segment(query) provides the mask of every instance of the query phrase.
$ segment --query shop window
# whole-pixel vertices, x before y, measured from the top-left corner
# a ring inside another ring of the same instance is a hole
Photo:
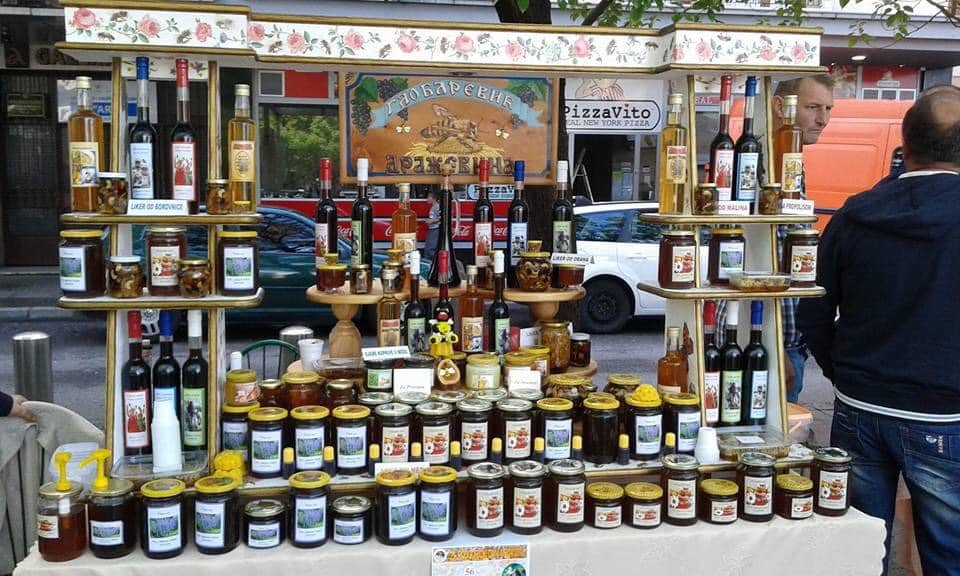
[[[615,242],[619,240],[629,211],[606,211],[575,215],[575,220],[577,241],[583,241]]]
[[[262,198],[318,197],[319,159],[324,156],[332,158],[335,190],[339,163],[339,126],[336,106],[296,105],[269,103],[259,106],[259,123],[261,138],[261,158],[269,158],[270,162],[261,162],[260,186]]]

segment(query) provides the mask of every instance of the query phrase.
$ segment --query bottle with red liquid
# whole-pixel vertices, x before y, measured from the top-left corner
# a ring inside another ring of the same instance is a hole
[[[171,198],[179,200],[187,200],[190,214],[196,214],[198,210],[197,178],[198,174],[196,158],[197,136],[190,122],[190,110],[188,60],[184,58],[177,58],[176,63],[177,123],[170,134]]]
[[[124,456],[144,460],[152,454],[150,431],[151,415],[150,411],[151,401],[151,371],[142,354],[142,336],[141,311],[127,312],[129,357],[121,369],[121,386],[123,397],[123,424]]]
[[[721,76],[721,87],[720,120],[718,132],[712,142],[710,149],[710,173],[712,180],[717,186],[717,200],[722,201],[732,201],[734,158],[735,144],[729,134],[732,80],[732,76]]]
[[[494,215],[493,206],[488,197],[488,193],[490,170],[490,161],[486,159],[481,159],[478,164],[479,183],[478,188],[478,198],[474,206],[473,219],[473,253],[474,263],[477,268],[477,284],[484,287],[488,286],[490,254],[493,247],[493,225]]]

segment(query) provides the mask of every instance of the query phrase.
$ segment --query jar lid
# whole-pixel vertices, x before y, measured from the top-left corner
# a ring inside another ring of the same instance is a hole
[[[815,229],[811,228],[800,228],[798,229],[791,229],[786,232],[786,236],[809,236],[813,237],[815,236],[819,236],[819,231]]]
[[[429,355],[420,353],[422,354],[413,354],[404,360],[405,365],[409,367],[421,367],[432,366],[435,362],[435,358]]]
[[[746,466],[759,467],[773,467],[776,463],[776,458],[767,454],[758,452],[747,452],[740,455],[739,459],[739,463]]]
[[[278,407],[262,407],[251,411],[248,416],[251,421],[260,422],[272,422],[281,421],[287,418],[288,412],[286,409]]]
[[[180,260],[181,267],[207,267],[209,262],[207,258],[185,258]]]
[[[399,274],[398,271],[392,268],[388,264],[384,264],[384,265],[381,271],[381,275],[382,279],[387,280],[392,280],[397,278]]]
[[[488,401],[495,404],[495,403],[507,398],[509,394],[505,388],[499,387],[500,388],[475,390],[470,397]]]
[[[132,491],[134,487],[133,481],[121,478],[110,478],[107,482],[107,487],[102,489],[91,488],[90,493],[92,496],[107,497],[114,497],[126,495]]]
[[[225,476],[208,476],[199,479],[195,482],[194,487],[196,491],[202,494],[221,494],[229,492],[239,487],[240,483],[237,479]]]
[[[548,346],[538,345],[520,349],[519,352],[526,352],[531,354],[535,356],[535,357],[548,356],[550,352],[550,348]]]
[[[399,487],[414,485],[417,477],[412,471],[404,469],[396,469],[379,472],[376,477],[376,484],[387,487]]]
[[[511,476],[521,478],[540,478],[545,476],[547,470],[545,465],[539,462],[532,460],[522,460],[511,463],[508,468]]]
[[[702,189],[717,188],[717,184],[715,183],[703,182],[697,185],[699,189]]]
[[[588,497],[600,500],[615,500],[623,498],[624,494],[624,489],[615,483],[607,482],[596,482],[588,485],[586,489]]]
[[[413,413],[413,408],[405,403],[394,402],[393,403],[383,404],[376,407],[375,411],[376,415],[383,417],[399,417],[408,416]]]
[[[608,383],[624,386],[639,386],[642,382],[640,377],[635,375],[622,373],[616,373],[608,375]]]
[[[178,234],[183,233],[186,231],[185,227],[175,226],[161,226],[148,226],[148,233],[153,234],[155,233],[160,234]]]
[[[475,413],[491,411],[494,405],[490,401],[476,398],[467,398],[457,403],[457,409],[461,412],[468,412]]]
[[[264,380],[259,383],[259,386],[261,389],[272,390],[280,389],[283,385],[283,381],[276,379],[267,379],[269,380]]]
[[[585,265],[579,264],[568,263],[566,264],[560,264],[558,265],[560,269],[571,270],[581,270],[585,269]]]
[[[662,464],[668,469],[684,471],[691,470],[697,470],[699,466],[699,463],[695,457],[687,454],[667,454],[662,457]]]
[[[699,404],[699,398],[696,394],[688,393],[668,393],[663,395],[663,401],[671,405],[684,406],[695,406]]]
[[[701,482],[701,489],[707,494],[718,496],[735,496],[738,492],[738,485],[733,481],[722,479],[706,479]]]
[[[581,332],[574,332],[571,336],[571,341],[590,341],[591,337],[590,334]]]
[[[549,462],[548,469],[550,474],[558,476],[571,476],[580,475],[585,473],[585,467],[582,461],[570,459],[560,459]]]
[[[416,412],[421,415],[436,416],[448,415],[453,412],[453,405],[443,402],[435,401],[433,402],[426,402],[418,404],[415,408]]]
[[[625,401],[628,405],[641,408],[653,408],[661,406],[661,398],[655,387],[649,384],[642,384],[625,397]]]
[[[436,484],[455,482],[457,478],[457,472],[454,468],[447,466],[430,466],[420,470],[419,477],[421,483]]]
[[[533,403],[527,400],[515,398],[509,398],[498,401],[496,404],[497,409],[503,412],[518,412],[531,411],[533,408]]]
[[[330,412],[327,407],[318,405],[306,405],[302,406],[299,406],[291,410],[289,416],[295,420],[305,421],[318,420],[323,419],[328,417]]]
[[[383,369],[387,368],[391,368],[395,365],[395,360],[389,359],[374,359],[372,360],[365,360],[364,365],[369,368],[369,367]]]
[[[777,476],[776,481],[777,488],[794,491],[807,491],[812,490],[813,486],[812,480],[798,474],[782,474]]]
[[[715,228],[710,231],[711,235],[743,235],[744,233],[743,228]]]
[[[588,377],[571,374],[557,374],[549,377],[549,384],[561,386],[576,386],[591,385],[593,381]]]
[[[333,411],[333,417],[337,419],[346,420],[354,420],[368,418],[370,415],[370,410],[368,407],[360,405],[349,404],[337,407]]]
[[[611,393],[603,391],[590,391],[587,396],[587,398],[591,398],[613,400],[619,401],[615,395]]]
[[[386,248],[386,253],[390,255],[401,255],[405,254],[405,250],[401,248],[388,248],[387,250]]]
[[[550,258],[550,252],[538,251],[523,251],[519,253],[520,257],[525,259],[538,258]]]
[[[235,414],[246,414],[260,407],[259,401],[248,405],[242,405],[238,406],[229,404],[224,404],[222,407],[222,412],[226,413]]]
[[[363,496],[345,496],[336,499],[332,504],[334,512],[342,514],[359,514],[367,511],[372,507],[372,503],[370,499]]]
[[[502,478],[505,474],[505,468],[499,464],[488,462],[481,462],[470,466],[467,470],[469,476],[474,479],[485,480]]]
[[[509,366],[531,366],[535,360],[534,355],[528,352],[517,351],[515,352],[509,352],[504,355],[505,364]]]
[[[227,372],[226,377],[227,382],[238,383],[243,383],[256,382],[257,378],[256,370],[248,369],[235,369]]]
[[[478,353],[467,356],[467,364],[469,365],[492,366],[499,365],[499,355],[492,353]]]
[[[354,386],[354,381],[349,379],[334,379],[327,382],[326,385],[328,390],[330,389],[341,392],[351,390]]]
[[[761,188],[766,189],[779,189],[781,188],[781,184],[777,182],[768,182],[761,185]]]
[[[609,398],[605,396],[601,396],[600,393],[595,393],[588,396],[583,402],[584,408],[595,410],[615,410],[619,408],[620,404],[615,398]]]
[[[82,229],[75,229],[73,230],[63,230],[59,233],[62,238],[77,239],[100,238],[103,234],[102,230]]]
[[[244,510],[245,515],[255,518],[271,518],[282,514],[286,509],[284,504],[277,500],[269,499],[253,500],[245,505]]]
[[[80,495],[83,489],[82,485],[78,482],[72,481],[69,482],[70,486],[68,490],[57,490],[57,482],[53,481],[45,484],[40,487],[39,492],[40,496],[50,499],[75,498]]]
[[[393,394],[385,392],[366,392],[359,395],[358,400],[362,405],[373,406],[377,406],[383,404],[393,402]]]
[[[517,389],[509,392],[509,397],[527,400],[535,404],[544,397],[542,391],[535,389]]]
[[[97,172],[98,178],[119,179],[126,179],[128,175],[124,172]]]
[[[229,181],[228,179],[207,179],[207,182],[208,186],[212,184],[215,185],[220,185],[224,186],[228,185]]]
[[[676,237],[688,237],[692,238],[695,234],[691,231],[685,230],[663,230],[662,233],[663,236]]]
[[[814,455],[814,459],[819,461],[831,463],[847,463],[851,461],[851,457],[847,451],[840,448],[832,447],[823,447],[817,449]]]
[[[635,482],[626,485],[624,489],[626,495],[630,498],[638,500],[657,500],[663,497],[663,490],[661,486],[651,483],[639,482]]]
[[[325,472],[316,470],[308,470],[295,473],[289,477],[289,485],[294,488],[307,490],[323,488],[329,484],[330,480],[329,474]]]
[[[178,479],[166,478],[151,481],[146,483],[141,487],[140,491],[143,496],[150,498],[165,498],[177,496],[183,493],[186,487],[184,482]]]
[[[371,266],[366,264],[355,264],[357,265],[352,265],[352,269],[356,271],[364,271],[369,270]]]
[[[409,391],[401,393],[395,395],[395,401],[403,403],[412,406],[418,405],[429,400],[430,397],[428,393],[413,391]]]
[[[467,353],[460,351],[458,351],[447,357],[456,362],[462,362],[466,361]]]
[[[545,398],[537,401],[537,407],[542,410],[547,411],[568,411],[573,410],[573,404],[571,400],[564,398]]]
[[[549,322],[544,322],[540,325],[545,328],[558,329],[566,329],[570,323],[567,321],[551,321]]]
[[[432,394],[430,398],[432,401],[439,402],[444,402],[448,404],[455,404],[467,397],[466,393],[460,390],[444,390],[440,391],[437,391]]]
[[[254,230],[243,230],[241,231],[224,231],[220,232],[220,237],[223,238],[239,239],[240,238],[254,238],[257,236],[257,232]]]
[[[319,269],[323,271],[344,271],[348,268],[346,264],[323,264],[316,267]]]
[[[109,260],[113,263],[122,264],[138,264],[141,262],[141,258],[138,256],[111,256]]]

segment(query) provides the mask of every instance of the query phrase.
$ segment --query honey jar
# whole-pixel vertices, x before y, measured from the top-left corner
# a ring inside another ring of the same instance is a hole
[[[623,507],[624,489],[618,485],[610,482],[595,482],[587,486],[586,515],[588,524],[595,528],[604,529],[618,528],[623,522]]]
[[[657,484],[637,482],[626,485],[624,489],[626,497],[626,501],[624,513],[629,524],[634,527],[644,529],[650,529],[658,527],[661,523],[661,515],[663,503],[663,489]]]
[[[483,462],[469,466],[468,471],[470,481],[467,491],[467,526],[470,534],[480,537],[493,537],[499,535],[504,527],[504,496],[503,479],[506,471],[501,465],[488,462]]]
[[[664,230],[660,243],[658,281],[661,288],[670,289],[689,289],[695,286],[696,246],[693,232],[685,230]]]
[[[512,505],[512,512],[508,515],[510,531],[520,534],[529,535],[538,533],[542,530],[543,522],[542,508],[543,504],[543,485],[547,470],[543,464],[532,460],[520,460],[509,465],[510,477],[508,487],[507,502]]]
[[[546,521],[553,530],[563,532],[572,532],[580,530],[584,526],[585,510],[585,489],[586,479],[584,465],[580,460],[563,459],[551,462],[548,466],[549,474],[545,482],[545,501]]]
[[[832,447],[825,447],[816,449],[811,467],[811,476],[814,486],[814,510],[818,515],[833,516],[843,516],[849,508],[850,500],[848,495],[851,456],[843,449]]]
[[[697,484],[699,463],[693,456],[682,454],[669,454],[662,457],[663,468],[661,482],[665,494],[663,519],[668,523],[679,526],[686,526],[695,524],[697,520]]]
[[[457,471],[447,466],[431,466],[421,470],[419,474],[420,486],[418,497],[418,530],[421,538],[430,541],[445,541],[453,537],[456,531],[458,518],[456,490]]]
[[[705,479],[700,484],[701,493],[700,506],[700,519],[713,524],[730,524],[736,521],[738,517],[738,496],[739,488],[735,482],[722,479]]]
[[[811,517],[813,513],[813,481],[797,474],[783,474],[776,477],[776,483],[777,487],[775,497],[777,514],[786,519],[799,520]]]

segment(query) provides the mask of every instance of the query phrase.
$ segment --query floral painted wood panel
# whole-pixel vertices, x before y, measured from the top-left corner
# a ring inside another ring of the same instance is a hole
[[[245,14],[201,12],[182,12],[151,10],[118,10],[101,8],[67,7],[65,11],[66,41],[71,42],[141,44],[160,47],[187,46],[194,48],[227,49],[247,49],[245,37],[247,18]]]

